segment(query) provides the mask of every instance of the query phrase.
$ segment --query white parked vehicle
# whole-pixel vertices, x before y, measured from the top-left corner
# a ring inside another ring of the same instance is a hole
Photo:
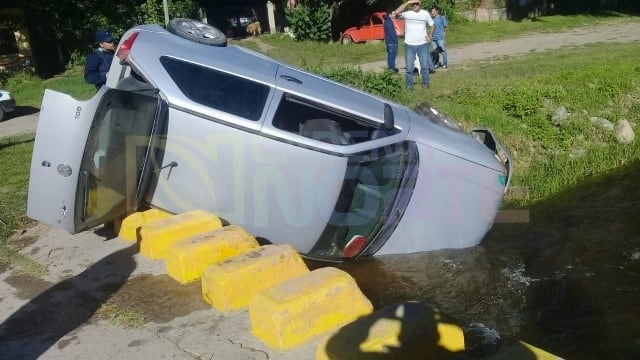
[[[3,121],[7,115],[9,113],[15,110],[15,100],[10,92],[5,90],[0,90],[0,121]]]
[[[341,260],[380,254],[410,253],[436,249],[469,247],[478,244],[492,225],[511,177],[509,156],[488,129],[474,129],[469,135],[430,106],[417,111],[284,64],[242,47],[226,46],[226,37],[214,27],[187,19],[172,19],[167,30],[157,25],[135,26],[122,36],[106,84],[92,99],[83,102],[50,90],[45,92],[36,135],[30,178],[27,215],[34,219],[62,227],[74,233],[126,215],[147,206],[175,213],[204,208],[270,242],[292,244],[305,256],[325,260]]]

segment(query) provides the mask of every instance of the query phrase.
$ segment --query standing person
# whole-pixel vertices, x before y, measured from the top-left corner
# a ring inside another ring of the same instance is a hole
[[[86,57],[84,76],[85,81],[95,86],[97,90],[106,83],[106,76],[112,62],[116,45],[115,39],[109,31],[104,29],[96,30],[95,36],[95,40],[98,45],[98,47]]]
[[[405,64],[406,68],[405,83],[407,89],[412,90],[414,81],[413,78],[414,62],[417,54],[421,69],[420,74],[422,78],[422,87],[425,89],[429,88],[430,84],[429,72],[434,72],[434,67],[430,56],[429,47],[434,29],[434,22],[428,11],[421,9],[421,5],[419,0],[410,0],[405,3],[400,5],[395,11],[405,20]],[[402,12],[409,5],[411,5],[411,10]]]
[[[448,63],[447,53],[445,43],[445,39],[448,23],[446,17],[440,14],[440,9],[435,5],[431,10],[431,15],[433,19],[434,23],[434,27],[433,38],[432,37],[433,46],[442,56],[442,64],[441,62],[442,69],[447,69]],[[438,67],[437,61],[434,65],[434,67]]]
[[[398,46],[398,38],[395,27],[393,21],[394,16],[395,18],[395,12],[390,8],[383,17],[384,37],[386,46],[387,54],[387,61],[388,69],[394,72],[394,73],[398,73],[399,71],[396,67],[396,61]]]

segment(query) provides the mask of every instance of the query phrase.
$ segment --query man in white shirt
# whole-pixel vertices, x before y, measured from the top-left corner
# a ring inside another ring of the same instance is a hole
[[[430,80],[429,73],[434,71],[434,67],[429,52],[429,47],[434,29],[434,22],[429,12],[420,8],[420,0],[409,0],[398,7],[395,12],[405,20],[405,33],[404,37],[405,49],[405,64],[406,68],[405,83],[407,89],[413,89],[413,79],[414,61],[417,54],[420,65],[420,74],[422,78],[422,87],[425,89],[429,88]],[[409,4],[412,10],[403,11]]]

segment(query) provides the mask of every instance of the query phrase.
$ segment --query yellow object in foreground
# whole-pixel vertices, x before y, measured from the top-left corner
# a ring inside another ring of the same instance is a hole
[[[513,342],[512,343],[504,344],[496,354],[492,355],[489,359],[494,360],[529,359],[536,360],[562,360],[562,358],[537,347],[521,341]]]
[[[333,267],[328,267],[315,270],[305,275],[294,278],[256,294],[249,304],[249,315],[253,334],[262,341],[272,348],[281,350],[290,349],[303,344],[315,336],[340,327],[372,312],[373,308],[371,303],[362,293],[353,278],[345,272]]]
[[[131,242],[135,242],[137,239],[137,230],[143,225],[159,219],[164,219],[173,216],[172,214],[154,208],[131,214],[122,220],[121,226],[118,235],[120,239]]]
[[[166,218],[157,220],[141,226],[140,231],[140,253],[145,256],[151,259],[161,259],[166,257],[167,249],[171,244],[205,232],[218,229],[222,227],[222,222],[216,215],[202,210],[197,210],[183,213]]]
[[[230,225],[219,229],[203,233],[170,245],[167,250],[167,256],[165,260],[167,274],[179,282],[183,284],[200,279],[203,273],[208,266],[247,252],[254,250],[259,246],[255,238],[242,227],[235,225]]]
[[[264,289],[281,283],[292,278],[308,273],[309,271],[298,252],[290,245],[283,244],[279,245],[266,245],[250,252],[245,253],[221,262],[211,264],[202,274],[202,292],[204,300],[218,310],[225,313],[233,310],[237,310],[247,306],[254,295]]]
[[[319,344],[316,350],[316,359],[320,360],[337,359],[343,360],[350,359],[354,360],[371,357],[406,359],[413,359],[420,358],[433,359],[450,358],[463,353],[465,348],[463,329],[453,323],[443,320],[443,315],[420,302],[404,302],[399,304],[388,306],[342,327]]]

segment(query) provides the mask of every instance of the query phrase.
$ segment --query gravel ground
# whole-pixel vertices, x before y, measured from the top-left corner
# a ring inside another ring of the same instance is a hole
[[[37,113],[26,115],[20,115],[16,116],[10,113],[11,114],[7,114],[7,119],[1,122],[0,123],[0,137],[4,137],[17,135],[35,132],[39,113]]]

